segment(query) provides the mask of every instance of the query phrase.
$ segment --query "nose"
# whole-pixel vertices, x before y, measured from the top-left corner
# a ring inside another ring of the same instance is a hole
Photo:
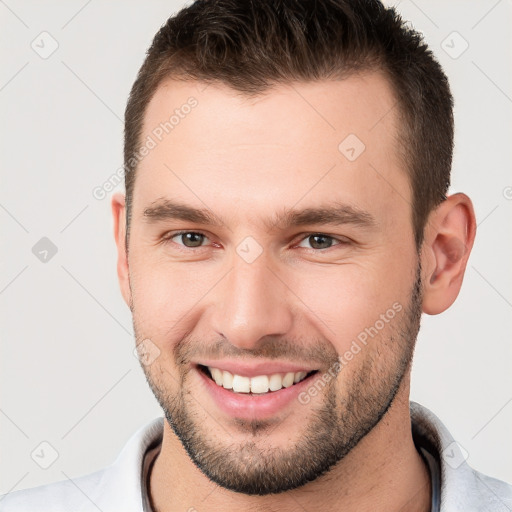
[[[293,318],[289,303],[290,291],[285,283],[280,279],[277,271],[270,268],[265,257],[262,255],[255,261],[248,263],[236,255],[233,267],[223,281],[215,299],[212,328],[230,343],[239,348],[249,350],[257,349],[261,340],[268,336],[282,336],[291,330]]]

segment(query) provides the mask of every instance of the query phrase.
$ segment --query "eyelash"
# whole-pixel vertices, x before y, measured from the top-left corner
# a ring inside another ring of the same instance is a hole
[[[180,250],[187,252],[191,250],[203,249],[207,246],[187,247],[181,244],[171,241],[174,237],[189,233],[198,234],[203,236],[208,239],[208,236],[204,233],[200,231],[182,230],[184,231],[171,232],[166,235],[162,238],[163,244],[174,243],[178,246]],[[339,242],[330,247],[323,249],[306,248],[302,247],[304,249],[312,251],[316,253],[322,253],[328,251],[334,247],[341,245],[346,245],[349,243],[348,239],[342,239],[326,234],[319,232],[311,232],[303,235],[301,239],[297,242],[299,243],[305,240],[314,235],[322,236]]]

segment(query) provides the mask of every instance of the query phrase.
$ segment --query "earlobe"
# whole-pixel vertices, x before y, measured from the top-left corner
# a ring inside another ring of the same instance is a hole
[[[433,315],[443,312],[451,306],[457,297],[461,287],[469,255],[472,248],[476,232],[476,221],[471,200],[464,194],[459,193],[450,196],[432,212],[427,223],[422,251],[422,265],[424,269],[423,282],[423,312]]]
[[[131,293],[129,281],[128,262],[128,258],[126,250],[126,222],[125,195],[121,193],[116,193],[112,196],[111,205],[114,228],[114,236],[117,248],[117,271],[121,292],[127,305],[131,308]]]

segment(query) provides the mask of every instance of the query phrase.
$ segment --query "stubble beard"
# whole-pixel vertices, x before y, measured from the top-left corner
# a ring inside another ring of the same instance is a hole
[[[166,420],[194,463],[209,479],[225,489],[249,495],[266,495],[280,493],[301,487],[325,474],[347,455],[382,419],[390,407],[410,367],[421,319],[421,269],[418,265],[415,283],[411,290],[409,304],[404,309],[404,315],[391,320],[386,337],[375,338],[368,343],[380,343],[380,355],[375,351],[370,352],[349,381],[337,386],[338,377],[343,375],[343,370],[325,386],[323,399],[317,407],[304,406],[304,417],[310,419],[302,424],[295,444],[284,448],[272,445],[272,432],[277,426],[270,421],[235,421],[238,430],[246,433],[244,441],[236,443],[220,428],[221,441],[210,434],[217,425],[211,417],[201,417],[202,409],[191,395],[186,382],[190,366],[181,363],[178,391],[173,394],[152,374],[151,367],[142,366],[150,387],[163,410]],[[281,359],[286,359],[286,354],[281,354]],[[134,321],[135,334],[137,329]]]

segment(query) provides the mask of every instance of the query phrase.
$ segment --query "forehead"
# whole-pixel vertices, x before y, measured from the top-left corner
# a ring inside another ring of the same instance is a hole
[[[197,207],[203,207],[213,201],[221,208],[251,209],[254,215],[288,206],[301,202],[304,208],[327,198],[365,209],[375,203],[376,193],[381,197],[383,209],[399,195],[407,200],[410,195],[408,182],[398,155],[397,105],[389,82],[378,72],[350,76],[342,80],[277,85],[255,97],[248,97],[224,85],[168,80],[159,85],[146,110],[141,140],[149,149],[138,165],[133,205],[141,209],[167,194],[178,196]]]
[[[389,80],[381,72],[366,72],[348,76],[341,80],[326,80],[306,83],[300,82],[273,85],[258,95],[248,96],[221,83],[207,85],[203,82],[166,79],[159,85],[146,109],[143,125],[143,134],[151,134],[161,128],[163,138],[173,132],[173,138],[179,137],[189,127],[202,136],[202,143],[209,140],[219,143],[227,133],[230,137],[229,142],[249,143],[290,142],[290,136],[301,137],[295,141],[297,146],[305,139],[319,143],[319,138],[314,136],[319,132],[325,137],[330,132],[335,142],[345,132],[351,132],[370,142],[370,133],[376,129],[381,134],[386,133],[391,138],[398,134],[396,114],[398,105]]]

